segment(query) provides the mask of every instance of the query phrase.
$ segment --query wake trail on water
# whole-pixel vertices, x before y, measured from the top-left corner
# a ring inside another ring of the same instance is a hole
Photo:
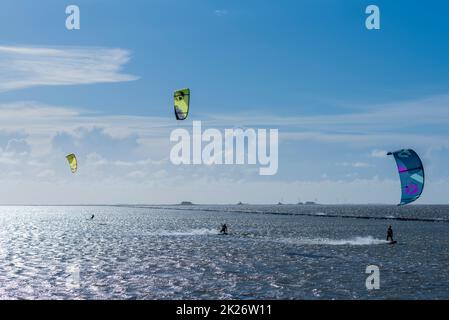
[[[194,236],[213,235],[217,235],[219,234],[218,230],[214,229],[200,228],[202,229],[194,229],[178,231],[168,230],[160,230],[153,232],[149,233],[152,235],[165,236]]]
[[[358,236],[353,238],[345,239],[314,238],[280,238],[274,239],[272,238],[268,239],[263,237],[258,240],[262,241],[277,242],[285,244],[298,245],[316,245],[339,246],[343,246],[347,245],[354,246],[363,246],[372,245],[387,244],[388,241],[370,236]],[[159,236],[197,236],[220,235],[217,229],[199,228],[201,229],[194,229],[178,231],[168,230],[158,230],[150,233],[150,235]],[[244,237],[245,235],[236,234],[237,237]]]
[[[317,238],[300,238],[302,239],[289,238],[279,239],[280,242],[288,244],[301,245],[318,245],[341,246],[347,245],[356,246],[361,246],[372,245],[387,244],[388,241],[371,237],[370,235],[366,237],[355,237],[347,239],[339,239]]]

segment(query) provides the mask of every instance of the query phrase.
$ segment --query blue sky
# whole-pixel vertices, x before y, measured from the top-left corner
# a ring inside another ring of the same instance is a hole
[[[170,203],[182,201],[231,203],[239,201],[261,203],[315,200],[325,203],[397,203],[400,194],[398,179],[393,160],[382,156],[385,151],[413,147],[423,158],[427,175],[426,189],[419,203],[447,203],[449,146],[449,53],[447,13],[449,6],[445,1],[286,1],[129,1],[30,1],[4,0],[0,12],[0,182],[0,203]],[[280,129],[279,172],[276,176],[260,177],[255,166],[210,167],[206,166],[174,167],[168,160],[170,148],[169,135],[173,128],[191,126],[191,120],[202,120],[205,127],[231,128],[235,126]],[[192,91],[192,107],[189,120],[181,124],[173,122],[172,90],[189,86]],[[365,28],[365,7],[370,4],[379,5],[381,12],[381,30],[369,31]],[[79,5],[81,12],[81,30],[68,31],[65,27],[65,7],[71,4]],[[80,159],[80,172],[74,177],[67,170],[63,155],[74,151]],[[71,186],[80,190],[75,195],[63,191]]]

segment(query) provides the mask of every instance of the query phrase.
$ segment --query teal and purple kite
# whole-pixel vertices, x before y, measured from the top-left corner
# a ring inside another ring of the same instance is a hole
[[[388,155],[393,155],[396,161],[399,173],[401,184],[402,193],[400,205],[405,205],[415,201],[420,197],[423,191],[425,178],[424,173],[424,169],[421,160],[415,151],[411,149],[405,149],[393,152],[389,152]]]

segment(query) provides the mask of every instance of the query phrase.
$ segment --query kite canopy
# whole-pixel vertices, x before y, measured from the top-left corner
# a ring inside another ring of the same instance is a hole
[[[190,96],[190,89],[186,88],[184,89],[178,90],[174,92],[174,107],[175,115],[177,120],[184,120],[187,118],[189,110]]]
[[[77,171],[77,160],[75,155],[74,154],[70,154],[66,156],[66,158],[68,161],[70,168],[73,174],[74,173]]]
[[[404,149],[399,151],[393,152],[389,152],[388,155],[393,155],[396,161],[399,173],[401,184],[402,193],[400,205],[405,205],[410,203],[418,199],[421,195],[423,191],[425,178],[424,173],[424,169],[421,160],[415,151],[411,149]]]

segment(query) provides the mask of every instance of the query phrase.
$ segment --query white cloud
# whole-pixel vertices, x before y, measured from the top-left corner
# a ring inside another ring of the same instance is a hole
[[[387,151],[383,150],[379,150],[375,149],[376,150],[372,150],[371,155],[371,157],[378,158],[383,158],[387,157]]]
[[[36,176],[39,178],[47,178],[55,176],[56,172],[53,170],[48,169],[37,173]]]
[[[367,163],[361,162],[354,162],[356,163],[352,163],[352,166],[356,168],[363,168],[370,167],[371,165]]]
[[[16,165],[20,163],[19,160],[14,158],[14,154],[12,153],[4,153],[0,154],[0,164],[7,165]]]
[[[224,16],[228,14],[230,12],[226,9],[218,9],[214,11],[214,14],[218,16]]]
[[[12,172],[8,172],[7,176],[9,177],[7,178],[17,178],[21,176],[22,176],[22,172],[18,171],[10,171]]]
[[[86,156],[86,163],[87,165],[96,166],[100,166],[105,165],[108,163],[107,160],[100,155],[94,152],[95,153],[91,153]]]
[[[130,167],[142,166],[155,165],[160,165],[166,163],[168,163],[168,158],[164,159],[158,160],[147,159],[135,161],[114,161],[113,164],[117,166]]]
[[[11,150],[11,144],[10,144],[13,139],[7,142],[5,150],[4,151],[1,147],[0,150],[0,164],[3,165],[12,166],[19,165],[24,157],[27,156],[27,152],[16,152],[13,150]]]
[[[449,95],[442,95],[414,101],[373,106],[369,109],[363,108],[358,109],[350,113],[334,115],[327,115],[297,116],[281,117],[274,115],[242,114],[240,115],[225,115],[215,114],[210,117],[211,123],[231,123],[235,126],[252,126],[256,124],[274,128],[278,127],[293,128],[297,130],[306,130],[309,132],[333,132],[340,134],[364,136],[365,135],[386,133],[397,132],[413,126],[424,126],[428,125],[439,126],[445,126],[449,125]]]
[[[127,174],[127,176],[131,178],[144,178],[146,175],[146,173],[142,171],[133,171]]]
[[[157,178],[161,179],[159,178],[164,178],[168,176],[169,174],[170,173],[165,170],[166,169],[162,169],[157,171],[153,174],[153,177]]]
[[[0,132],[8,134],[17,134],[23,136],[23,140],[30,146],[32,155],[44,155],[49,154],[52,150],[52,141],[55,136],[59,134],[66,134],[79,139],[93,130],[100,129],[104,134],[109,136],[114,139],[123,139],[132,136],[136,136],[137,142],[151,141],[152,148],[157,148],[156,142],[161,140],[168,141],[167,130],[175,126],[172,120],[167,118],[128,116],[112,116],[88,113],[83,111],[65,107],[56,107],[44,105],[32,102],[20,102],[18,103],[6,104],[0,105]],[[158,126],[148,125],[151,123],[158,123]]]
[[[341,163],[336,164],[342,166],[346,167],[361,168],[365,168],[370,167],[372,166],[368,163],[362,162],[353,162],[351,163],[345,162]]]
[[[32,47],[0,46],[0,68],[2,71],[0,74],[0,92],[5,91],[27,88],[37,86],[60,85],[74,85],[102,83],[130,81],[138,79],[136,76],[121,73],[121,68],[130,60],[130,53],[122,49],[116,49],[89,47]]]

